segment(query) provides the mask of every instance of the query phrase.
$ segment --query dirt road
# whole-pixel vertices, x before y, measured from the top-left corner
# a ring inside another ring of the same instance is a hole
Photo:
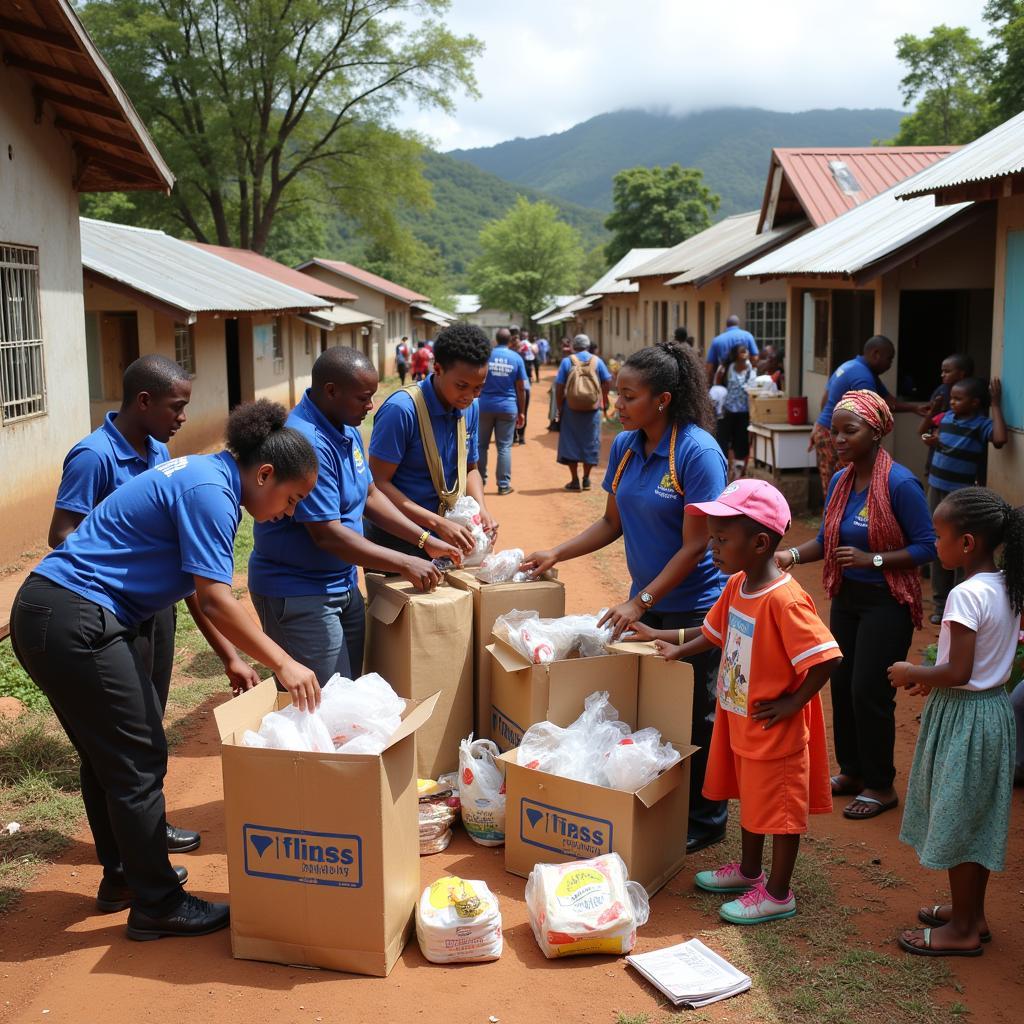
[[[124,939],[124,914],[97,916],[92,902],[101,871],[92,863],[89,836],[85,830],[59,863],[44,871],[16,909],[0,922],[0,1019],[8,1021],[150,1021],[165,1024],[199,1021],[246,1024],[335,1021],[468,1022],[615,1022],[619,1013],[632,1020],[663,1021],[670,1009],[620,961],[600,956],[545,962],[531,935],[523,900],[524,881],[503,871],[502,851],[475,847],[460,831],[447,852],[420,861],[423,885],[449,872],[486,880],[501,898],[507,947],[495,964],[445,968],[426,964],[413,940],[389,979],[373,979],[233,960],[228,931],[204,938],[136,944]],[[944,900],[944,877],[919,868],[911,851],[897,843],[898,814],[863,823],[844,821],[839,800],[831,817],[813,818],[811,850],[828,850],[821,869],[847,908],[808,901],[805,912],[851,926],[862,977],[879,970],[877,954],[895,955],[894,934],[914,921],[917,906]],[[564,493],[565,471],[554,463],[555,435],[546,433],[547,378],[535,391],[527,446],[513,449],[513,495],[490,499],[500,521],[502,546],[533,548],[551,545],[593,520],[605,498],[598,486],[589,494]],[[992,882],[989,918],[995,939],[980,959],[948,961],[956,980],[934,993],[941,1004],[964,1003],[979,1024],[1020,1020],[1024,950],[1023,816],[1017,793],[1008,872]],[[180,858],[190,870],[189,888],[212,898],[227,899],[219,752],[209,703],[193,713],[191,737],[175,750],[167,782],[169,816],[177,823],[203,830],[200,852]],[[703,853],[653,900],[651,921],[641,932],[640,951],[700,935],[711,945],[742,958],[748,934],[721,924],[708,906],[692,896],[691,871],[715,865],[723,849]],[[620,544],[598,556],[561,566],[570,611],[594,610],[626,596],[626,576]],[[763,990],[687,1016],[686,1020],[795,1020],[776,1006],[777,992]],[[917,704],[908,700],[899,705],[897,786],[902,791],[916,733]],[[922,1020],[876,1004],[854,1020]],[[823,610],[818,566],[798,571]],[[800,917],[777,927],[781,936],[802,936]]]

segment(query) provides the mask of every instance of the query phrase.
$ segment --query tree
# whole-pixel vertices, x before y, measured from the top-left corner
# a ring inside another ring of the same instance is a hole
[[[490,223],[480,233],[481,254],[470,267],[469,276],[473,291],[479,294],[483,307],[504,309],[518,313],[526,324],[531,315],[542,309],[551,296],[571,290],[577,285],[583,253],[579,232],[558,219],[556,207],[544,201],[532,203],[520,196],[504,218]]]
[[[951,28],[943,24],[935,27],[926,38],[905,34],[896,39],[897,55],[907,72],[900,84],[905,105],[917,100],[916,109],[902,121],[892,145],[955,145],[970,142],[988,129],[991,116],[987,82],[991,69],[990,53],[965,27]]]
[[[604,275],[609,266],[606,259],[604,246],[597,245],[584,255],[574,291],[583,292]]]
[[[712,214],[718,210],[721,199],[704,184],[702,171],[673,164],[668,167],[637,167],[621,171],[613,178],[613,211],[604,224],[614,235],[604,249],[609,265],[615,263],[634,247],[666,247],[675,245],[710,226]]]
[[[1014,116],[1024,110],[1024,3],[1019,0],[989,0],[984,11],[984,18],[988,22],[994,41],[989,53],[991,63],[990,94],[992,104],[993,126]]]
[[[427,296],[434,305],[451,312],[454,301],[453,296],[455,290],[446,272],[445,265],[438,251],[409,233],[394,245],[386,246],[376,244],[368,246],[357,261],[364,268]]]
[[[280,219],[341,209],[379,242],[396,232],[395,203],[429,204],[429,191],[419,170],[420,140],[386,128],[399,103],[408,100],[450,112],[460,89],[476,94],[472,62],[483,50],[474,36],[455,36],[437,19],[450,7],[450,0],[89,0],[81,8],[82,17],[150,129],[178,179],[169,205],[147,196],[131,197],[138,219],[190,231],[197,239],[265,251]]]

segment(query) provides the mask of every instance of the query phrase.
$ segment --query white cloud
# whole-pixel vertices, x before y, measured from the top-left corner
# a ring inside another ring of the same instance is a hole
[[[486,43],[486,51],[476,67],[481,99],[460,98],[455,116],[406,107],[398,122],[432,137],[444,149],[489,145],[510,138],[555,133],[603,112],[630,107],[658,107],[682,112],[721,105],[747,105],[787,111],[824,107],[902,107],[898,84],[903,72],[895,56],[895,38],[906,31],[923,36],[936,24],[967,25],[976,35],[984,35],[983,0],[833,0],[832,4],[815,0],[719,0],[481,0],[455,0],[446,21],[458,34],[473,33]]]

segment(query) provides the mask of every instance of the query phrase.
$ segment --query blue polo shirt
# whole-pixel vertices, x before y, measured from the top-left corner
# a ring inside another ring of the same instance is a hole
[[[588,363],[592,357],[597,360],[596,370],[598,378],[602,383],[609,381],[612,375],[601,358],[586,351],[574,353],[581,363]],[[572,368],[572,356],[565,356],[562,361],[556,376],[556,384],[565,385]]]
[[[319,468],[316,486],[297,506],[293,517],[255,525],[254,547],[249,563],[249,588],[254,594],[272,597],[310,596],[345,593],[357,585],[357,568],[317,546],[306,528],[305,523],[337,521],[359,534],[363,534],[363,517],[371,476],[366,463],[360,430],[349,426],[336,427],[318,410],[307,391],[286,422],[307,437],[317,453]]]
[[[956,417],[952,411],[946,411],[938,425],[938,444],[930,449],[931,455],[928,477],[929,485],[938,490],[949,492],[976,484],[984,464],[993,431],[993,423],[990,418],[982,415],[960,418]]]
[[[76,444],[69,452],[64,461],[61,481],[55,503],[56,508],[86,515],[117,488],[145,471],[171,459],[166,445],[148,436],[148,458],[143,460],[115,425],[116,412],[108,412],[101,426]]]
[[[859,390],[871,390],[883,397],[888,397],[889,391],[867,363],[863,355],[859,355],[841,364],[828,379],[826,402],[816,422],[827,429],[831,429],[832,415],[835,405],[848,391]]]
[[[714,338],[707,349],[706,362],[717,366],[726,361],[733,348],[737,345],[742,344],[746,345],[751,356],[758,356],[758,349],[755,339],[751,333],[737,326],[730,327]]]
[[[934,528],[921,482],[907,467],[893,462],[889,476],[890,498],[894,514],[906,539],[906,546],[917,566],[936,559]],[[851,493],[844,510],[839,533],[839,546],[853,546],[864,551],[871,551],[869,540],[868,487],[860,491]],[[884,571],[872,568],[847,568],[842,571],[845,579],[885,586]],[[839,478],[845,470],[839,470],[830,481],[826,502],[827,507]],[[824,546],[824,518],[817,537],[818,542]]]
[[[213,455],[194,455],[173,459],[126,482],[89,514],[78,528],[33,571],[112,612],[125,626],[137,625],[195,591],[194,575],[230,585],[234,576],[233,545],[240,519],[241,485],[237,464],[228,452]]]
[[[488,374],[479,399],[479,411],[488,413],[517,415],[518,409],[516,381],[528,381],[525,364],[522,357],[505,345],[495,346],[488,360]]]
[[[632,580],[630,596],[635,596],[662,572],[666,564],[681,548],[685,503],[716,500],[727,485],[726,461],[714,437],[696,425],[691,424],[679,430],[676,448],[676,471],[685,495],[679,495],[672,485],[669,464],[670,429],[666,431],[649,457],[644,455],[644,434],[640,431],[621,432],[613,441],[603,487],[610,494],[616,472],[627,449],[634,451],[621,475],[615,497],[622,526],[628,570]],[[660,598],[653,610],[659,612],[686,612],[710,608],[721,594],[725,577],[715,568],[708,549],[689,575],[674,590]]]
[[[440,502],[430,477],[420,437],[419,425],[412,396],[399,390],[386,400],[376,413],[370,440],[370,455],[383,461],[398,465],[391,482],[409,499],[432,512],[437,512]],[[457,424],[465,415],[468,468],[476,465],[479,457],[478,437],[479,403],[476,399],[464,412],[458,409],[444,410],[436,394],[432,375],[418,383],[424,394],[444,472],[447,487],[454,487],[457,481]]]

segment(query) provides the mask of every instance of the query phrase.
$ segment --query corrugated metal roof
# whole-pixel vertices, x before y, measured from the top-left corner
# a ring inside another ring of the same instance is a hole
[[[575,298],[548,315],[535,320],[538,325],[544,325],[556,323],[572,318],[577,314],[592,307],[600,302],[602,295],[583,295]]]
[[[829,222],[848,210],[887,190],[956,151],[957,147],[892,147],[881,146],[846,148],[778,148],[773,150],[772,163],[767,182],[762,215],[767,211],[775,168],[780,166],[792,192],[807,218],[816,227]]]
[[[446,326],[457,319],[457,314],[445,310],[424,301],[417,301],[410,304],[414,311],[419,311],[423,314],[423,318],[442,326]]]
[[[631,250],[593,284],[584,294],[591,295],[598,295],[620,293],[636,293],[640,287],[628,279],[630,270],[653,260],[667,252],[666,247],[656,248],[636,248]]]
[[[332,304],[316,296],[285,285],[162,232],[89,219],[81,218],[82,266],[112,281],[120,283],[187,314],[206,312],[233,313],[277,312],[328,308]]]
[[[481,308],[480,296],[473,294],[458,294],[454,296],[455,306],[455,313],[459,316],[471,315],[479,312]]]
[[[1024,113],[1020,113],[943,160],[911,182],[907,182],[897,191],[897,197],[903,199],[928,194],[957,185],[983,181],[1024,172]]]
[[[312,316],[316,319],[321,319],[335,326],[341,326],[374,325],[383,326],[383,322],[369,314],[360,311],[350,306],[336,305],[328,309],[316,311]]]
[[[580,296],[572,295],[558,295],[553,297],[553,301],[551,302],[541,310],[531,316],[530,319],[537,321],[568,304]]]
[[[737,276],[748,277],[806,274],[856,274],[937,227],[971,205],[967,203],[937,208],[929,197],[901,203],[896,200],[897,190],[907,187],[908,182],[891,189],[751,263],[737,272]]]
[[[263,274],[283,284],[335,302],[354,302],[357,297],[353,294],[335,286],[318,280],[251,250],[190,241],[189,244],[205,250],[255,272]]]
[[[297,265],[296,270],[303,271],[311,265],[317,265],[348,279],[361,283],[396,299],[410,303],[418,301],[427,301],[428,297],[415,292],[385,278],[343,261],[316,258]]]

